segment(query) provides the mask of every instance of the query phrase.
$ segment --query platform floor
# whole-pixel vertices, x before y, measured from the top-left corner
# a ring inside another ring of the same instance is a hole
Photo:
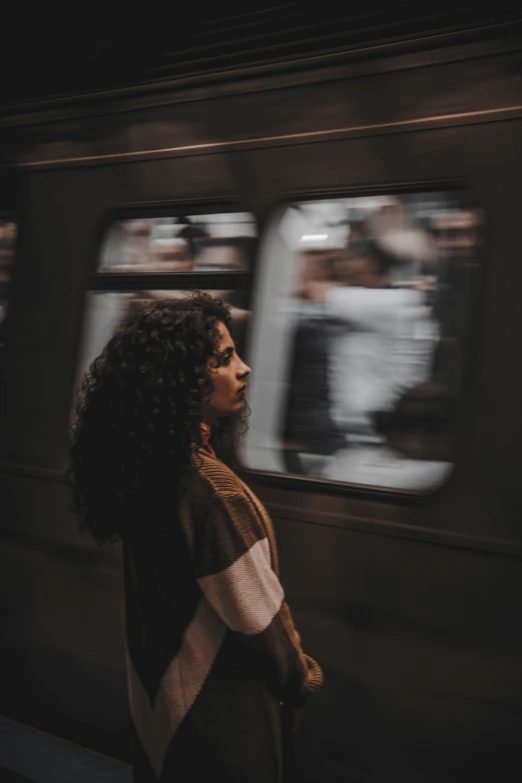
[[[131,783],[131,767],[120,762],[58,738],[46,734],[40,731],[0,716],[0,783],[94,783]]]

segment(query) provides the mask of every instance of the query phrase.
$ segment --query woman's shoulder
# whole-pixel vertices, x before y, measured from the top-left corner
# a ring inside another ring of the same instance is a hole
[[[194,453],[191,469],[186,474],[186,482],[179,500],[179,510],[181,515],[191,519],[214,519],[213,529],[218,530],[224,523],[229,535],[232,526],[240,539],[250,539],[254,535],[253,542],[269,537],[271,544],[273,561],[277,564],[277,556],[271,521],[267,511],[252,490],[223,462],[202,449],[197,449]]]
[[[193,452],[190,469],[186,472],[186,479],[185,483],[189,485],[193,488],[206,486],[212,489],[214,493],[218,494],[227,493],[234,493],[243,494],[244,490],[242,482],[230,468],[218,458],[210,454],[204,448],[198,448]]]

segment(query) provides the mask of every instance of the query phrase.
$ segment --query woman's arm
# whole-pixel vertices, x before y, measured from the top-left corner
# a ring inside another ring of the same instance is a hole
[[[281,700],[288,706],[299,706],[304,703],[307,693],[321,687],[322,673],[317,663],[304,653],[288,607],[284,599],[284,592],[273,566],[269,541],[263,524],[252,501],[240,487],[218,487],[214,481],[203,478],[185,497],[182,507],[183,524],[192,554],[195,576],[206,599],[222,620],[244,646],[249,649]]]

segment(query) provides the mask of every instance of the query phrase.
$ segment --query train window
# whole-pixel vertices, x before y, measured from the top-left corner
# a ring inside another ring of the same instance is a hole
[[[16,223],[10,217],[2,217],[0,214],[0,373],[2,368],[4,353],[5,330],[8,306],[8,289],[9,285],[11,268],[14,252],[17,229]]]
[[[193,289],[206,290],[224,299],[232,307],[232,330],[238,343],[242,342],[248,315],[245,306],[246,279],[249,273],[251,257],[255,248],[257,229],[254,217],[250,213],[229,211],[215,214],[178,215],[171,217],[150,217],[119,220],[112,223],[102,239],[99,267],[87,297],[83,327],[83,335],[76,387],[90,363],[101,351],[122,320],[135,309],[148,301],[183,296]]]
[[[280,207],[269,222],[260,248],[260,270],[254,309],[254,326],[248,359],[253,369],[249,394],[252,410],[249,433],[242,447],[242,462],[249,468],[353,484],[406,491],[428,491],[442,484],[451,471],[454,457],[455,409],[462,372],[462,345],[471,269],[475,266],[480,213],[471,206],[465,194],[457,192],[424,193],[328,199],[293,203]]]
[[[236,213],[206,214],[160,218],[122,220],[115,223],[107,233],[102,250],[100,272],[171,272],[233,270],[241,271],[249,268],[249,261],[257,233],[255,222],[250,213]]]

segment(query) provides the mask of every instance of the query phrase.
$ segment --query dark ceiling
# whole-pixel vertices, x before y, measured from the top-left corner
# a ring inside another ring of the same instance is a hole
[[[3,78],[0,87],[0,99],[3,104],[62,94],[78,93],[170,78],[178,76],[247,66],[394,40],[409,40],[437,32],[475,29],[484,35],[491,34],[503,23],[515,20],[515,15],[501,15],[493,3],[483,4],[455,2],[451,11],[441,11],[422,3],[395,3],[384,10],[371,2],[302,1],[298,2],[266,3],[257,12],[251,4],[240,11],[237,3],[219,2],[219,9],[205,11],[203,5],[189,4],[184,7],[162,5],[161,13],[144,3],[139,13],[131,14],[129,5],[124,15],[108,10],[103,19],[88,13],[88,5],[73,6],[76,13],[53,15],[47,6],[29,9],[20,6],[3,20],[1,52]]]

